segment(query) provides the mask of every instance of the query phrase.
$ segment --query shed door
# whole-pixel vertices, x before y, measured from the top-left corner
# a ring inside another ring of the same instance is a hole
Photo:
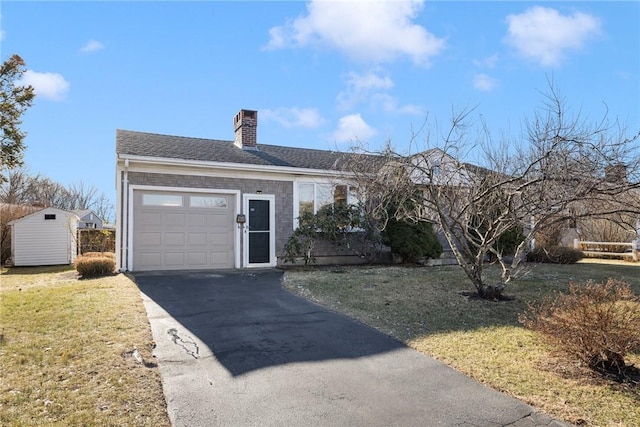
[[[134,191],[133,246],[133,271],[152,270],[172,270],[230,268],[234,268],[234,228],[235,196],[228,194],[176,192],[146,191]]]

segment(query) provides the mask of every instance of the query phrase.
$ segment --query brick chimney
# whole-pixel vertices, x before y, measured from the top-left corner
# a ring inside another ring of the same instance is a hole
[[[245,150],[257,150],[257,111],[247,110],[242,109],[234,118],[235,141],[234,144],[238,147]]]

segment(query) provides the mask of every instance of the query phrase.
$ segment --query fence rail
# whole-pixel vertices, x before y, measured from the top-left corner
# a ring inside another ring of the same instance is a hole
[[[581,241],[577,239],[574,239],[574,249],[579,250],[588,256],[599,257],[620,257],[625,258],[629,257],[634,261],[639,261],[638,246],[638,241],[634,241],[629,243],[625,242],[605,242],[585,241]],[[629,249],[618,252],[613,252],[609,249],[613,246],[616,246]]]

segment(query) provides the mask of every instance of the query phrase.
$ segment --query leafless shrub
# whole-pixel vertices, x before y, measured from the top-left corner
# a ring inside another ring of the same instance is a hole
[[[609,279],[604,283],[594,283],[590,281],[583,285],[574,283],[570,284],[568,294],[558,295],[554,298],[546,298],[538,305],[529,305],[528,310],[519,317],[519,321],[530,329],[540,332],[548,343],[570,356],[578,359],[594,370],[623,376],[628,367],[625,363],[625,355],[640,349],[640,298],[632,292],[628,284],[614,279]]]
[[[106,256],[80,256],[75,259],[74,267],[82,277],[92,277],[105,276],[113,273],[115,269],[115,261],[112,257]]]

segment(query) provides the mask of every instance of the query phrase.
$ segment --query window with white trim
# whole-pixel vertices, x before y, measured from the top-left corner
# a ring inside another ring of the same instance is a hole
[[[303,182],[297,183],[297,202],[294,206],[294,210],[295,226],[297,226],[297,218],[303,213],[308,212],[313,214],[317,213],[319,209],[326,205],[343,203],[348,204],[356,204],[357,200],[355,188],[342,184]]]

